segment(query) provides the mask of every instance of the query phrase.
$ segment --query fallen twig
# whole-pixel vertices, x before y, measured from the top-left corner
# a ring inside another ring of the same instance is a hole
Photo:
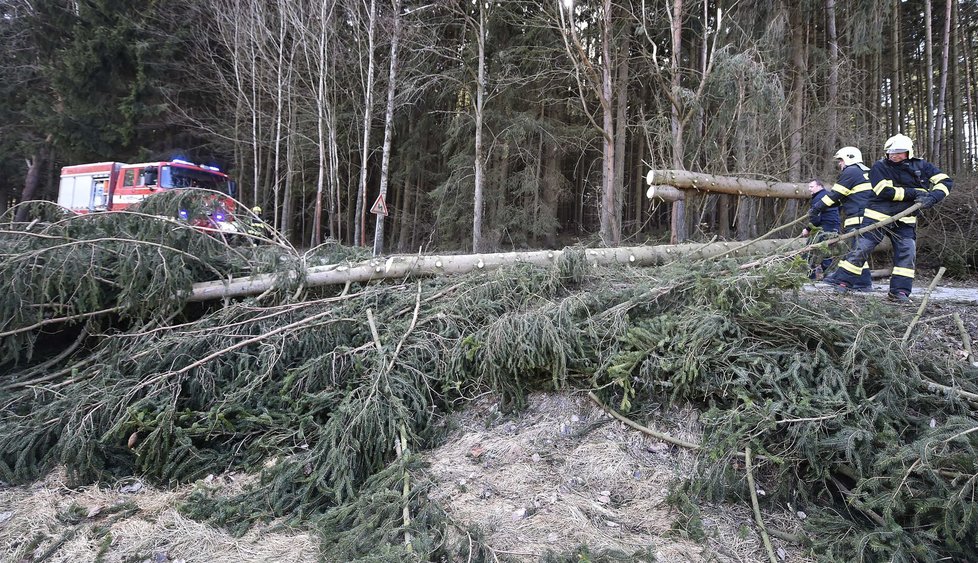
[[[800,223],[809,218],[806,214],[789,223],[773,228],[763,235],[752,240],[746,242],[739,246],[730,249],[714,257],[714,259],[719,259],[729,254],[745,248],[751,245],[766,239],[775,233]]]
[[[962,338],[962,345],[965,352],[966,353],[965,360],[969,362],[974,363],[972,360],[972,349],[970,336],[964,325],[959,313],[955,312],[953,314],[953,318]]]
[[[593,392],[589,392],[587,396],[603,410],[615,418],[627,425],[633,428],[662,441],[663,441],[689,449],[698,450],[702,447],[700,445],[685,441],[651,429],[640,424],[620,414],[603,403]]]
[[[745,447],[745,468],[748,484],[755,520],[760,530],[763,542],[770,559],[771,563],[779,563],[775,553],[766,527],[763,521],[759,506],[755,484],[752,472],[752,458],[750,445]]]
[[[903,336],[902,341],[905,344],[908,340],[911,333],[915,325],[919,321],[928,302],[930,295],[945,272],[946,268],[942,266],[938,271],[928,288],[915,315],[908,326]]]

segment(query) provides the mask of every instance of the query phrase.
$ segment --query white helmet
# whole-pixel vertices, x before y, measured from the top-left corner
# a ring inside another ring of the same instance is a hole
[[[863,160],[861,152],[858,148],[850,146],[840,148],[834,155],[832,158],[842,160],[846,166],[862,162]]]
[[[908,152],[908,158],[912,158],[914,156],[913,147],[913,141],[907,136],[902,134],[898,134],[887,139],[884,145],[884,153],[889,154]]]

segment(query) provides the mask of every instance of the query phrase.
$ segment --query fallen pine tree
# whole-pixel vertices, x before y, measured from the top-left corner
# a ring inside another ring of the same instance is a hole
[[[469,398],[493,390],[505,409],[522,409],[528,393],[540,389],[595,390],[605,403],[631,417],[647,416],[655,404],[693,404],[702,409],[705,428],[698,473],[676,488],[677,501],[693,527],[699,498],[750,503],[749,473],[769,491],[762,503],[791,503],[806,510],[806,542],[818,557],[835,560],[925,561],[968,559],[978,548],[975,502],[978,388],[974,370],[914,337],[902,342],[909,312],[870,302],[839,308],[793,292],[805,278],[801,261],[777,262],[742,271],[731,254],[718,261],[683,259],[652,267],[596,266],[584,250],[568,250],[546,265],[519,263],[465,275],[309,288],[289,279],[256,297],[191,308],[183,300],[195,281],[280,269],[284,253],[261,248],[229,249],[195,238],[190,251],[144,216],[125,236],[107,236],[99,218],[57,234],[53,254],[21,249],[39,238],[20,229],[4,239],[3,279],[17,281],[32,299],[3,298],[6,315],[27,319],[57,295],[63,309],[98,303],[122,288],[124,310],[37,326],[3,337],[6,351],[28,340],[35,354],[6,354],[0,368],[0,478],[25,483],[62,464],[79,483],[136,474],[164,483],[188,482],[229,468],[259,472],[260,484],[232,498],[217,498],[204,487],[185,506],[186,513],[239,531],[257,520],[285,517],[320,531],[324,553],[337,560],[465,558],[468,546],[446,541],[447,516],[425,499],[425,478],[416,453],[440,442],[444,414],[465,406]],[[105,276],[128,270],[130,281]],[[340,249],[314,259],[330,262]]]

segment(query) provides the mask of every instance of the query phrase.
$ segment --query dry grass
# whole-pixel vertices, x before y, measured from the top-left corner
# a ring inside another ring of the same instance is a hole
[[[190,493],[192,485],[171,491],[158,490],[144,485],[136,492],[121,492],[122,487],[137,483],[131,480],[112,486],[98,484],[78,489],[67,488],[64,471],[55,471],[45,479],[28,487],[13,487],[0,490],[0,512],[12,512],[11,518],[0,525],[0,561],[33,561],[51,549],[63,538],[68,537],[45,561],[72,562],[95,561],[104,545],[103,562],[142,561],[229,562],[317,561],[315,538],[305,533],[267,532],[268,528],[254,529],[243,537],[235,538],[215,528],[185,518],[174,508]],[[231,491],[239,489],[244,479],[227,476],[212,480],[211,486],[219,485]],[[120,506],[133,507],[126,512],[112,512]],[[77,516],[73,519],[64,517],[69,511]],[[40,542],[33,546],[33,538],[40,538]]]
[[[490,550],[517,560],[533,562],[548,551],[563,554],[583,544],[593,552],[612,549],[630,554],[649,547],[658,561],[679,562],[724,561],[767,561],[748,506],[702,506],[708,540],[704,545],[682,538],[672,527],[678,515],[665,503],[671,481],[693,472],[695,460],[692,452],[659,442],[616,422],[581,395],[539,394],[532,396],[529,409],[517,418],[501,420],[494,404],[484,403],[455,417],[458,428],[445,445],[427,454],[432,480],[437,483],[431,499],[442,502],[451,516],[462,525],[483,529]],[[667,413],[670,428],[656,428],[688,441],[699,441],[699,431],[694,410]],[[788,512],[765,515],[769,522],[777,522],[782,529],[791,529],[797,522]],[[792,561],[804,561],[798,550],[778,540],[774,540]]]
[[[650,438],[610,418],[582,394],[533,394],[528,410],[517,417],[503,417],[489,400],[478,401],[474,407],[452,417],[457,428],[443,446],[426,454],[431,480],[436,484],[430,499],[442,503],[455,522],[485,531],[484,543],[503,560],[535,561],[548,552],[565,553],[585,544],[593,554],[606,549],[630,553],[649,548],[660,562],[767,562],[749,506],[713,505],[700,507],[707,539],[703,544],[684,538],[672,528],[679,515],[665,503],[670,484],[696,470],[694,453]],[[55,562],[95,561],[107,537],[111,542],[103,554],[104,561],[219,562],[317,561],[316,539],[307,533],[270,532],[270,526],[257,527],[240,539],[182,516],[174,509],[190,492],[192,485],[167,492],[143,485],[137,493],[119,491],[134,480],[70,489],[62,470],[31,486],[0,489],[0,561],[30,561],[54,546],[67,532],[75,532],[46,559]],[[701,438],[695,410],[660,412],[655,429],[693,443]],[[798,520],[788,508],[763,514],[768,525],[790,532],[798,527]],[[220,487],[226,495],[240,490],[249,478],[229,474],[209,481],[208,487]],[[806,562],[801,550],[774,537],[775,548],[783,548],[787,561]],[[136,509],[127,514],[112,511],[124,503]],[[64,521],[74,505],[75,523]]]

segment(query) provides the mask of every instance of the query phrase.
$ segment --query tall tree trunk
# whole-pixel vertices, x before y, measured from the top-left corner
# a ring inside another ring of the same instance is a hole
[[[275,71],[276,80],[275,103],[275,121],[274,162],[272,167],[273,205],[273,227],[277,230],[282,230],[284,226],[280,221],[280,201],[282,184],[281,159],[282,131],[284,118],[284,100],[286,84],[285,66],[286,34],[287,26],[284,12],[277,14],[279,22],[279,33],[276,47],[277,63]]]
[[[485,158],[483,154],[483,121],[484,115],[486,70],[485,51],[486,30],[485,25],[485,8],[483,2],[479,2],[479,19],[476,26],[478,53],[478,64],[475,107],[475,132],[474,179],[472,239],[472,248],[474,253],[483,252],[483,239],[484,192],[485,176]]]
[[[926,69],[925,67],[926,101],[927,105],[926,120],[924,124],[924,129],[926,132],[926,138],[924,141],[924,146],[931,147],[934,139],[934,128],[936,123],[934,114],[935,110],[933,79],[934,75],[933,56],[932,15],[932,0],[924,0],[925,51]]]
[[[339,175],[340,169],[337,113],[335,109],[336,105],[332,92],[327,96],[330,101],[330,109],[327,115],[328,119],[328,146],[329,168],[328,172],[329,200],[329,214],[330,236],[339,243],[343,240],[342,218],[344,213],[342,203],[342,193]]]
[[[805,85],[807,74],[806,54],[804,46],[805,36],[805,25],[799,9],[789,9],[790,18],[792,63],[793,77],[791,95],[791,99],[788,173],[789,181],[796,182],[800,180],[803,151],[803,127],[805,96]]]
[[[311,228],[310,245],[314,247],[319,245],[322,241],[322,225],[323,203],[324,194],[331,200],[327,203],[332,207],[332,191],[326,192],[327,175],[330,165],[328,158],[329,143],[327,129],[331,127],[329,121],[332,110],[326,82],[329,66],[330,54],[328,46],[329,42],[329,33],[332,11],[327,11],[327,3],[323,2],[320,6],[318,25],[320,26],[316,44],[317,50],[316,114],[317,142],[317,168],[316,191]],[[330,225],[330,235],[336,237],[331,220]],[[335,214],[331,214],[331,218],[335,218]]]
[[[756,201],[754,198],[747,196],[739,196],[736,217],[736,227],[737,239],[742,240],[747,240],[751,238],[751,226],[753,219],[753,208]],[[746,127],[741,126],[736,130],[736,157],[738,165],[738,171],[746,170],[747,166],[747,138]]]
[[[633,198],[634,211],[633,216],[636,226],[634,232],[636,234],[640,234],[644,225],[645,191],[641,181],[631,183],[634,187]],[[633,166],[636,178],[645,178],[645,167],[642,156],[647,152],[646,141],[646,135],[637,135],[638,139]]]
[[[370,136],[372,124],[373,94],[375,75],[375,61],[374,52],[377,14],[376,0],[370,0],[367,18],[368,31],[367,38],[368,42],[367,53],[367,75],[364,87],[364,108],[359,184],[356,201],[354,237],[354,246],[362,246],[366,244],[366,215],[367,207],[366,203],[368,172],[368,164],[370,152]]]
[[[891,135],[896,133],[902,131],[902,117],[900,111],[900,97],[902,93],[900,86],[900,63],[902,50],[900,44],[900,35],[899,31],[901,19],[900,14],[900,0],[892,0],[892,7],[893,22],[892,31],[892,47],[893,51],[891,60],[892,68],[891,80],[889,92],[890,96],[890,127]]]
[[[835,0],[825,0],[828,48],[829,54],[829,66],[826,107],[827,113],[827,119],[825,145],[825,152],[826,156],[833,154],[837,150],[838,134],[838,127],[837,114],[839,110],[838,95],[839,71],[839,53],[836,24]],[[825,173],[830,172],[833,163],[830,159],[826,159]],[[794,181],[800,180],[800,168],[799,166],[798,177],[788,179]]]
[[[602,128],[603,138],[602,181],[601,234],[604,243],[609,246],[616,246],[620,243],[621,229],[618,219],[620,215],[616,205],[621,202],[616,198],[617,188],[615,176],[616,166],[614,113],[612,103],[614,96],[612,76],[614,72],[612,53],[613,31],[613,0],[604,0],[603,19],[601,34],[602,64],[601,69]]]
[[[954,50],[951,57],[954,62],[952,95],[953,101],[952,107],[953,113],[952,117],[953,133],[953,157],[951,161],[951,172],[955,174],[963,170],[964,152],[964,143],[967,126],[964,119],[963,106],[963,95],[965,90],[962,86],[962,72],[964,72],[964,56],[965,46],[963,40],[962,25],[959,6],[955,3],[954,8],[952,28],[956,30],[953,46]]]
[[[290,133],[286,139],[286,170],[281,219],[281,231],[287,240],[293,241],[295,232],[294,225],[294,197],[297,154],[295,150],[296,136]],[[290,96],[289,106],[289,131],[295,131],[295,113]]]
[[[385,117],[385,131],[384,135],[380,181],[380,198],[387,198],[393,129],[395,96],[396,87],[399,43],[402,25],[401,14],[401,8],[402,0],[393,0],[393,23],[394,27],[391,39],[389,77],[387,92],[387,101]],[[382,214],[377,214],[375,225],[375,232],[373,253],[376,256],[384,253],[384,226],[386,217]]]
[[[835,0],[825,0],[826,33],[828,37],[829,47],[829,79],[826,89],[828,96],[826,103],[828,112],[825,135],[825,151],[826,157],[836,151],[839,138],[839,128],[837,115],[839,111],[839,39],[836,32],[835,19]],[[826,160],[828,167],[832,166],[831,160]]]
[[[683,123],[680,113],[680,94],[681,76],[680,69],[682,46],[682,18],[683,0],[673,0],[671,26],[672,55],[671,62],[671,122],[672,144],[672,164],[674,169],[684,169],[684,138]],[[688,239],[688,232],[686,226],[685,201],[677,201],[672,204],[671,231],[670,241],[675,244]]]
[[[632,26],[630,22],[625,25],[622,42],[619,48],[618,73],[614,89],[617,93],[616,105],[615,134],[615,153],[616,157],[615,170],[615,222],[620,228],[623,223],[625,167],[627,126],[628,118],[628,88],[630,69],[630,61],[629,52]]]
[[[413,242],[411,238],[412,232],[412,221],[415,192],[416,188],[412,183],[414,180],[414,174],[408,173],[405,178],[403,190],[402,204],[394,211],[399,225],[397,243],[399,252],[408,252],[411,248]]]
[[[968,30],[961,34],[962,41],[966,45],[961,49],[965,72],[966,98],[965,102],[969,118],[964,126],[963,136],[965,137],[963,154],[967,155],[968,160],[962,164],[970,168],[974,168],[976,163],[974,153],[976,145],[976,136],[978,136],[978,120],[975,115],[975,111],[978,106],[975,102],[976,87],[974,82],[975,78],[974,57],[973,51],[966,46],[973,45],[973,31]],[[971,22],[966,21],[965,25]]]
[[[33,200],[37,197],[41,182],[41,176],[50,154],[50,143],[53,139],[53,135],[48,135],[44,142],[36,149],[32,157],[27,163],[28,168],[23,189],[21,193],[20,201],[21,203]],[[15,221],[22,222],[26,221],[28,217],[28,210],[27,206],[21,205],[17,210],[15,217]]]
[[[947,0],[946,3],[942,58],[941,65],[941,83],[937,103],[937,112],[935,121],[934,138],[929,157],[933,159],[939,159],[941,153],[944,124],[944,116],[948,78],[949,64],[949,55],[950,39],[952,31],[951,24],[951,17],[953,5],[953,0]]]
[[[259,58],[254,46],[254,39],[249,44],[251,48],[251,90],[250,107],[251,113],[252,135],[251,139],[253,163],[253,193],[254,205],[259,205],[261,201],[260,189],[261,179],[260,163],[262,158],[260,137],[261,129],[258,94],[258,75],[257,62]]]

